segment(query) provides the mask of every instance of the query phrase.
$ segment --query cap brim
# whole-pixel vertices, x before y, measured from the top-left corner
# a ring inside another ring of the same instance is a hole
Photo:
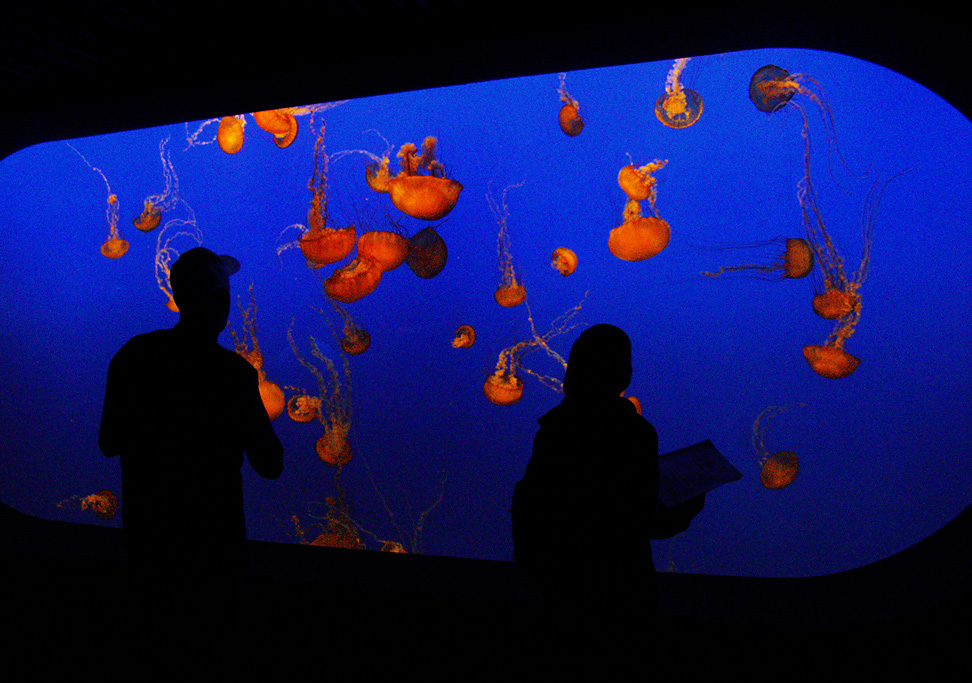
[[[226,255],[221,255],[219,256],[229,276],[236,273],[240,270],[241,266],[240,262],[232,256]]]

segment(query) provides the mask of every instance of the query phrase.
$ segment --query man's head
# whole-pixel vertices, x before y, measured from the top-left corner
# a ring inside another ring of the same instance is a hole
[[[632,373],[632,353],[630,340],[626,333],[615,325],[599,324],[586,329],[575,342],[571,349],[564,381],[564,391],[566,395],[579,400],[603,399],[619,396],[630,384]]]
[[[241,266],[237,260],[229,256],[221,256],[203,247],[197,247],[183,253],[171,266],[169,279],[175,301],[182,315],[182,320],[188,320],[196,324],[203,323],[217,331],[222,330],[228,318],[230,305],[230,289],[229,276],[238,271]]]

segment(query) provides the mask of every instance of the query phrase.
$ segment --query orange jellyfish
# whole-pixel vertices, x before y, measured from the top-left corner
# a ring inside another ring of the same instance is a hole
[[[203,237],[197,226],[194,211],[184,200],[178,198],[177,203],[183,205],[187,212],[187,218],[171,218],[158,233],[155,261],[155,273],[158,286],[166,297],[166,305],[172,312],[178,312],[178,308],[173,297],[169,281],[171,263],[178,258],[180,252],[174,245],[177,240],[194,242],[193,247],[202,245]]]
[[[492,403],[502,406],[513,405],[521,399],[524,391],[523,381],[517,373],[520,371],[533,376],[544,385],[558,392],[563,392],[563,382],[555,377],[541,374],[521,364],[521,358],[524,353],[536,348],[542,348],[547,355],[566,370],[567,361],[549,345],[550,340],[576,328],[578,324],[569,323],[579,312],[587,296],[586,292],[580,303],[555,319],[546,333],[541,335],[538,331],[532,317],[532,312],[527,302],[528,320],[531,330],[531,338],[515,344],[500,351],[495,370],[484,382],[483,391],[485,397]]]
[[[362,234],[357,240],[357,254],[359,258],[364,258],[372,261],[384,272],[396,269],[405,262],[408,252],[408,242],[400,233],[391,231],[369,231]]]
[[[697,122],[703,111],[703,98],[695,91],[681,86],[680,76],[690,58],[683,58],[675,61],[667,76],[665,91],[657,100],[655,106],[655,115],[661,123],[668,127],[676,129],[689,127]]]
[[[522,186],[523,182],[507,187],[503,190],[501,204],[497,204],[488,192],[487,199],[490,209],[498,221],[499,229],[497,239],[498,277],[499,281],[494,296],[495,301],[502,307],[515,307],[524,301],[526,297],[526,289],[518,279],[513,263],[511,243],[508,232],[507,220],[509,216],[506,198],[508,191],[513,188]]]
[[[231,116],[224,116],[220,121],[217,133],[217,142],[221,150],[228,154],[235,154],[242,148],[244,141],[244,128],[245,122],[241,117]]]
[[[287,415],[294,421],[300,423],[307,423],[317,418],[321,408],[321,402],[319,398],[310,396],[302,389],[287,386],[285,388],[298,392],[291,396],[287,403]]]
[[[407,244],[406,264],[420,278],[429,279],[438,275],[445,267],[448,257],[448,251],[446,243],[433,226],[428,226],[408,239]]]
[[[474,345],[476,338],[476,334],[474,328],[469,325],[460,325],[455,333],[452,343],[453,348],[468,348]]]
[[[701,271],[702,276],[717,277],[725,274],[746,275],[775,281],[804,278],[812,271],[814,264],[814,252],[807,240],[800,238],[786,238],[781,236],[774,239],[738,247],[728,247],[732,249],[743,250],[753,255],[755,263],[727,266],[723,266],[715,271]]]
[[[584,126],[584,122],[579,113],[580,106],[578,101],[572,98],[566,89],[565,84],[566,73],[559,73],[560,85],[558,93],[563,104],[559,112],[558,120],[561,130],[567,135],[571,137],[575,137],[581,133]]]
[[[162,164],[165,187],[161,193],[151,195],[145,198],[143,212],[133,220],[134,226],[142,232],[149,232],[157,228],[161,222],[162,212],[171,210],[176,204],[179,188],[178,179],[171,161],[169,151],[165,149],[170,137],[166,137],[160,142],[159,149]]]
[[[633,164],[621,168],[618,177],[619,185],[629,198],[624,209],[622,225],[611,230],[608,242],[609,251],[618,258],[628,261],[641,261],[655,256],[667,246],[671,234],[669,224],[657,216],[656,201],[657,197],[656,182],[653,173],[667,165],[667,160],[656,160],[637,169]],[[642,216],[639,201],[648,199],[653,216]]]
[[[308,263],[324,265],[334,263],[345,258],[355,246],[357,239],[356,227],[352,225],[342,228],[335,228],[328,226],[328,199],[329,195],[327,183],[328,157],[324,150],[324,140],[325,124],[322,123],[319,136],[316,140],[314,155],[314,169],[307,188],[312,191],[312,198],[308,216],[308,228],[300,237],[299,246]]]
[[[65,143],[79,156],[90,169],[98,174],[104,182],[108,192],[106,213],[109,229],[108,237],[101,247],[100,251],[106,258],[114,260],[122,257],[129,250],[129,243],[121,237],[118,227],[119,213],[118,197],[112,192],[106,176],[101,169],[93,166],[79,150],[69,143]]]
[[[298,130],[298,123],[291,110],[287,109],[276,109],[256,112],[252,113],[256,124],[262,129],[272,134],[276,145],[282,149],[287,147],[295,140]]]
[[[346,310],[332,299],[330,302],[332,307],[341,319],[343,328],[339,339],[336,333],[335,337],[344,352],[350,355],[359,355],[365,352],[370,346],[371,340],[370,333],[357,322],[353,318]],[[320,309],[315,309],[324,316],[333,334],[334,329],[329,318]]]
[[[437,138],[429,136],[424,140],[421,153],[412,142],[404,144],[397,155],[400,160],[400,171],[397,176],[391,177],[388,167],[389,160],[386,155],[380,162],[368,165],[366,169],[366,180],[371,189],[383,193],[388,193],[394,206],[407,215],[420,220],[431,221],[438,220],[448,215],[455,206],[463,186],[459,182],[445,177],[444,167],[436,158]]]
[[[333,274],[324,281],[324,290],[327,296],[336,301],[343,303],[351,303],[360,299],[369,294],[377,288],[382,276],[382,269],[374,262],[367,258],[357,257],[348,264],[335,270]]]
[[[349,462],[354,454],[348,440],[351,424],[351,382],[350,367],[345,356],[344,361],[344,387],[333,362],[320,351],[314,338],[310,337],[311,352],[314,357],[323,362],[327,370],[330,382],[326,380],[319,368],[302,357],[299,353],[290,328],[286,335],[292,351],[299,362],[312,373],[317,381],[320,393],[318,397],[320,408],[317,412],[317,418],[324,428],[324,434],[316,441],[315,450],[320,460],[334,467],[341,467]]]
[[[69,508],[85,510],[90,510],[102,519],[107,521],[114,517],[118,508],[118,499],[112,491],[106,489],[93,494],[83,497],[75,495],[56,504],[60,508]]]
[[[577,256],[571,249],[564,247],[557,247],[552,254],[551,266],[565,277],[570,275],[575,271],[577,264]]]
[[[351,518],[341,490],[341,496],[328,496],[325,501],[327,509],[325,520],[327,524],[317,524],[321,532],[310,542],[305,540],[305,532],[301,527],[297,515],[292,517],[295,527],[295,535],[301,544],[314,546],[350,549],[364,549],[357,526]]]
[[[227,326],[233,339],[236,352],[244,358],[258,371],[259,381],[258,388],[265,408],[270,419],[274,420],[284,412],[286,404],[284,393],[280,386],[267,379],[265,371],[263,370],[264,358],[259,346],[255,316],[257,311],[253,290],[253,282],[249,287],[250,298],[250,306],[244,310],[242,303],[238,300],[238,306],[243,318],[244,330],[239,338],[234,330],[227,321]]]
[[[772,406],[762,411],[757,417],[754,423],[751,444],[754,455],[760,468],[760,480],[764,487],[771,489],[782,489],[791,484],[799,472],[799,461],[796,453],[789,451],[779,451],[771,455],[770,451],[765,442],[765,431],[770,418],[789,409],[786,405],[782,407]]]

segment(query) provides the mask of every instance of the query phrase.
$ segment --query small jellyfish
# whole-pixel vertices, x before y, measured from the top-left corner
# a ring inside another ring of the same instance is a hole
[[[267,379],[266,374],[263,368],[264,358],[259,346],[255,316],[257,311],[253,290],[253,282],[249,287],[250,298],[250,306],[244,310],[242,303],[238,300],[238,306],[243,318],[244,330],[240,338],[227,321],[227,326],[234,341],[235,351],[249,362],[258,372],[258,386],[262,401],[269,418],[273,420],[280,416],[285,410],[286,402],[283,390],[275,383]]]
[[[702,276],[717,277],[725,274],[750,276],[775,281],[804,278],[812,271],[814,264],[814,253],[807,240],[800,238],[787,238],[782,236],[771,240],[735,247],[728,247],[729,249],[740,250],[752,255],[755,262],[738,265],[724,266],[715,271],[701,271]]]
[[[299,240],[299,246],[308,263],[323,265],[334,263],[344,259],[355,246],[357,239],[356,227],[352,225],[342,228],[333,228],[328,225],[328,190],[327,181],[328,157],[324,150],[325,124],[322,123],[319,135],[315,142],[314,159],[314,169],[307,188],[312,191],[312,198],[308,216],[308,227]]]
[[[703,110],[703,98],[695,91],[681,86],[680,76],[690,58],[683,58],[675,61],[667,76],[665,91],[657,100],[655,106],[655,115],[661,123],[668,127],[676,129],[689,127],[697,122]]]
[[[502,307],[514,307],[522,303],[526,297],[526,290],[522,283],[518,280],[516,271],[513,264],[512,249],[508,231],[507,221],[509,214],[506,197],[510,189],[522,186],[523,182],[506,187],[503,191],[500,205],[496,203],[488,191],[486,196],[489,207],[496,218],[499,226],[497,238],[497,258],[498,282],[494,297],[495,301]]]
[[[408,252],[408,242],[400,233],[391,231],[369,231],[362,234],[357,240],[357,254],[359,258],[364,258],[372,261],[384,272],[396,269],[405,262]]]
[[[342,351],[350,355],[359,355],[365,352],[370,346],[371,340],[370,333],[357,322],[353,318],[347,311],[334,300],[330,300],[331,305],[342,321],[342,331],[339,339],[329,319],[320,309],[315,309],[324,316],[327,323],[338,342]]]
[[[241,117],[231,116],[224,116],[220,121],[217,134],[217,142],[221,150],[228,154],[235,154],[242,148],[244,141],[244,121]]]
[[[58,508],[69,508],[85,510],[89,510],[102,519],[107,521],[114,517],[118,508],[118,499],[112,491],[106,489],[93,494],[83,497],[75,495],[56,504]]]
[[[474,328],[469,325],[460,325],[455,333],[452,343],[453,348],[469,348],[474,345],[476,338],[476,334]]]
[[[765,442],[765,431],[770,418],[789,409],[789,406],[771,406],[762,411],[757,417],[753,425],[751,446],[753,453],[760,468],[760,480],[764,487],[771,489],[782,489],[789,485],[796,478],[799,468],[799,461],[796,453],[789,451],[781,451],[771,454]]]
[[[552,254],[551,266],[565,277],[570,275],[575,271],[577,264],[577,256],[571,249],[564,247],[557,247]]]
[[[584,122],[579,113],[580,104],[577,100],[573,99],[567,91],[565,85],[565,81],[566,73],[559,73],[560,85],[558,93],[563,104],[559,112],[558,119],[561,130],[567,135],[571,137],[576,137],[581,133],[584,127]]]
[[[549,345],[550,340],[575,329],[578,325],[569,323],[579,313],[587,296],[586,292],[580,303],[567,311],[553,321],[549,330],[542,335],[537,331],[529,305],[526,304],[531,332],[531,338],[515,344],[500,351],[495,370],[484,382],[483,391],[485,397],[492,403],[502,406],[513,405],[522,398],[524,387],[522,379],[516,374],[520,371],[533,376],[542,383],[555,391],[563,392],[563,381],[555,377],[541,374],[521,364],[521,358],[524,353],[536,348],[542,348],[547,355],[566,370],[567,361]]]
[[[403,144],[397,156],[400,160],[400,173],[392,178],[388,169],[389,160],[387,156],[379,162],[368,165],[366,169],[366,182],[375,192],[388,193],[394,206],[407,215],[420,220],[433,221],[443,218],[455,207],[463,187],[459,182],[445,177],[444,167],[436,158],[437,138],[429,136],[423,141],[421,154],[413,143]]]
[[[333,362],[320,351],[314,338],[310,337],[311,352],[314,357],[323,362],[328,372],[329,382],[319,369],[300,355],[292,334],[292,330],[288,328],[287,337],[292,351],[299,362],[312,373],[317,381],[320,393],[317,398],[320,407],[317,411],[317,418],[324,428],[324,433],[315,443],[315,450],[320,460],[331,466],[341,467],[351,461],[354,454],[348,440],[351,424],[351,383],[350,366],[344,357],[344,381],[343,385]]]
[[[325,519],[327,524],[317,524],[321,531],[311,542],[307,542],[303,531],[296,516],[292,517],[295,527],[295,535],[301,544],[314,546],[350,549],[364,549],[357,526],[350,517],[342,492],[341,496],[328,496],[325,501],[327,511]]]
[[[319,398],[310,396],[301,389],[290,387],[285,387],[298,392],[291,396],[287,403],[287,415],[294,421],[300,423],[307,423],[317,418],[321,408],[321,402]]]
[[[118,227],[119,213],[118,197],[112,192],[107,178],[101,169],[93,166],[79,150],[69,143],[65,143],[81,158],[88,167],[102,178],[108,191],[106,216],[109,228],[109,233],[108,237],[101,247],[100,251],[106,258],[114,260],[123,257],[129,248],[129,243],[121,237]]]
[[[177,240],[181,242],[188,241],[193,242],[192,247],[202,246],[203,237],[197,226],[194,211],[184,200],[180,199],[176,202],[185,208],[187,214],[185,218],[171,218],[158,233],[155,261],[155,273],[158,286],[166,297],[166,305],[172,312],[179,312],[172,293],[169,281],[171,263],[177,259],[181,252],[175,245]]]
[[[433,226],[428,226],[408,239],[407,244],[406,264],[420,278],[429,279],[438,275],[444,268],[447,262],[448,252],[446,243]]]
[[[282,149],[287,147],[295,140],[298,130],[298,123],[292,112],[288,109],[275,109],[256,112],[253,113],[254,120],[259,127],[273,135],[275,144]]]
[[[351,303],[360,299],[374,291],[377,287],[382,277],[382,269],[373,261],[367,258],[357,257],[348,264],[335,270],[333,274],[324,281],[324,290],[327,296],[336,301],[343,303]]]
[[[162,192],[145,197],[143,212],[133,220],[134,227],[143,232],[150,232],[160,225],[163,211],[170,211],[177,203],[179,188],[178,177],[172,164],[169,152],[166,147],[170,137],[166,137],[159,143],[159,149],[165,183],[165,187]]]

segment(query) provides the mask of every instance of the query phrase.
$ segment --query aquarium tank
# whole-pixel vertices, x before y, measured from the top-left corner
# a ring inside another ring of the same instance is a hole
[[[766,577],[812,576],[856,568],[903,550],[937,530],[969,504],[971,487],[972,301],[969,297],[972,123],[924,86],[883,67],[849,56],[805,49],[764,49],[533,76],[252,112],[213,112],[212,119],[33,145],[0,160],[2,390],[0,500],[23,513],[54,520],[121,526],[120,463],[99,453],[97,438],[108,363],[129,337],[177,323],[167,270],[181,252],[200,245],[238,259],[229,326],[219,339],[259,369],[262,398],[285,449],[284,473],[271,482],[242,467],[249,539],[510,561],[512,491],[529,459],[538,418],[559,402],[569,347],[586,326],[604,322],[625,328],[633,342],[634,375],[628,392],[658,432],[663,453],[708,439],[744,476],[709,493],[704,509],[687,531],[671,540],[653,542],[658,570]],[[589,468],[611,468],[612,453],[591,452]],[[577,520],[601,514],[577,499]],[[577,538],[577,553],[590,552],[597,539]]]

